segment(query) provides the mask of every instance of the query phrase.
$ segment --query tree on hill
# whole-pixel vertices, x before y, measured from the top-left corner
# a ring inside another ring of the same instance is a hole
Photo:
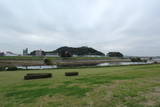
[[[107,56],[112,57],[123,57],[124,55],[122,53],[118,52],[111,52],[107,53]]]
[[[61,51],[58,53],[60,57],[72,57],[72,54],[68,51]]]
[[[132,57],[129,59],[133,62],[142,62],[142,59],[138,57]]]
[[[31,52],[30,55],[34,56],[38,56],[36,55],[41,56],[45,56],[45,51],[39,50],[35,50]]]
[[[45,52],[48,53],[53,53],[51,54],[61,53],[63,51],[67,51],[73,54],[74,55],[82,56],[87,55],[94,55],[105,56],[105,54],[92,48],[88,47],[78,47],[78,48],[63,46],[65,47],[61,47],[55,50],[50,52]]]

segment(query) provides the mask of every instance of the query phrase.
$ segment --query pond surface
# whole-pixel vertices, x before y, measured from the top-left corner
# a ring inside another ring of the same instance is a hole
[[[122,65],[137,65],[146,64],[150,64],[154,62],[112,62],[110,63],[103,63],[96,65],[99,66],[109,66]]]
[[[111,62],[109,63],[101,63],[96,65],[92,65],[93,66],[110,66],[123,65],[137,65],[146,64],[150,64],[154,62]],[[58,68],[62,68],[64,67],[59,67],[56,65],[45,65],[43,66],[26,66],[28,67],[24,66],[17,66],[17,68],[21,69],[25,69],[23,70],[28,69],[34,69],[32,70],[37,69],[53,69]],[[84,65],[86,64],[82,65],[80,66],[92,66],[90,65]],[[72,66],[67,66],[70,67]],[[67,67],[66,65],[65,67]],[[73,65],[72,67],[74,67]]]
[[[17,68],[22,69],[49,69],[58,68],[56,67],[58,66],[54,65],[49,66],[51,65],[46,65],[42,66],[26,66],[28,67],[24,66],[17,66]]]

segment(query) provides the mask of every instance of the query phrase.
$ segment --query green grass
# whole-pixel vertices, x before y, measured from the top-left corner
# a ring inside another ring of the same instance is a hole
[[[0,56],[0,60],[41,60],[45,57],[36,56]]]
[[[130,66],[111,67],[91,68],[85,68],[65,69],[43,70],[16,71],[10,72],[0,72],[0,107],[40,107],[38,106],[45,107],[160,107],[160,67],[159,63],[154,65]],[[43,72],[52,73],[54,77],[47,79],[27,80],[23,80],[23,76],[27,73],[34,73],[39,73]],[[65,77],[64,74],[66,72],[72,72],[74,71],[79,72],[80,76],[69,77]]]
[[[59,57],[51,57],[37,56],[0,56],[0,60],[43,60],[44,58],[48,58],[54,60],[60,60],[63,58]],[[94,60],[101,59],[112,59],[108,57],[70,57],[72,58],[68,58],[66,59],[73,60],[93,60],[96,59]]]

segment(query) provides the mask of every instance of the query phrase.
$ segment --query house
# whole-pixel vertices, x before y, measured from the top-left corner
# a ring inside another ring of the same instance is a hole
[[[9,51],[6,51],[5,54],[5,56],[19,56],[19,55]]]
[[[35,56],[45,56],[45,52],[44,51],[40,49],[41,50],[35,50],[30,53],[30,55]]]
[[[43,56],[43,51],[41,50],[36,50],[35,52],[35,56]]]
[[[0,56],[5,56],[4,52],[0,52]]]

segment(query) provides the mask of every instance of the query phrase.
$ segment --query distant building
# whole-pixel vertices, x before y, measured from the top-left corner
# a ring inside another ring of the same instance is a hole
[[[41,50],[35,50],[35,56],[44,56],[44,51],[40,49]]]
[[[53,57],[59,57],[58,53],[56,54],[51,54],[53,53],[49,54],[51,53],[46,53],[45,57],[46,56]]]
[[[30,53],[30,55],[35,56],[45,56],[45,52],[44,51],[40,49],[41,50],[35,50]]]
[[[23,56],[27,56],[28,54],[28,48],[24,49],[23,50]]]
[[[20,56],[18,54],[8,51],[6,51],[5,54],[5,56]]]
[[[0,52],[0,56],[5,56],[4,52]]]

